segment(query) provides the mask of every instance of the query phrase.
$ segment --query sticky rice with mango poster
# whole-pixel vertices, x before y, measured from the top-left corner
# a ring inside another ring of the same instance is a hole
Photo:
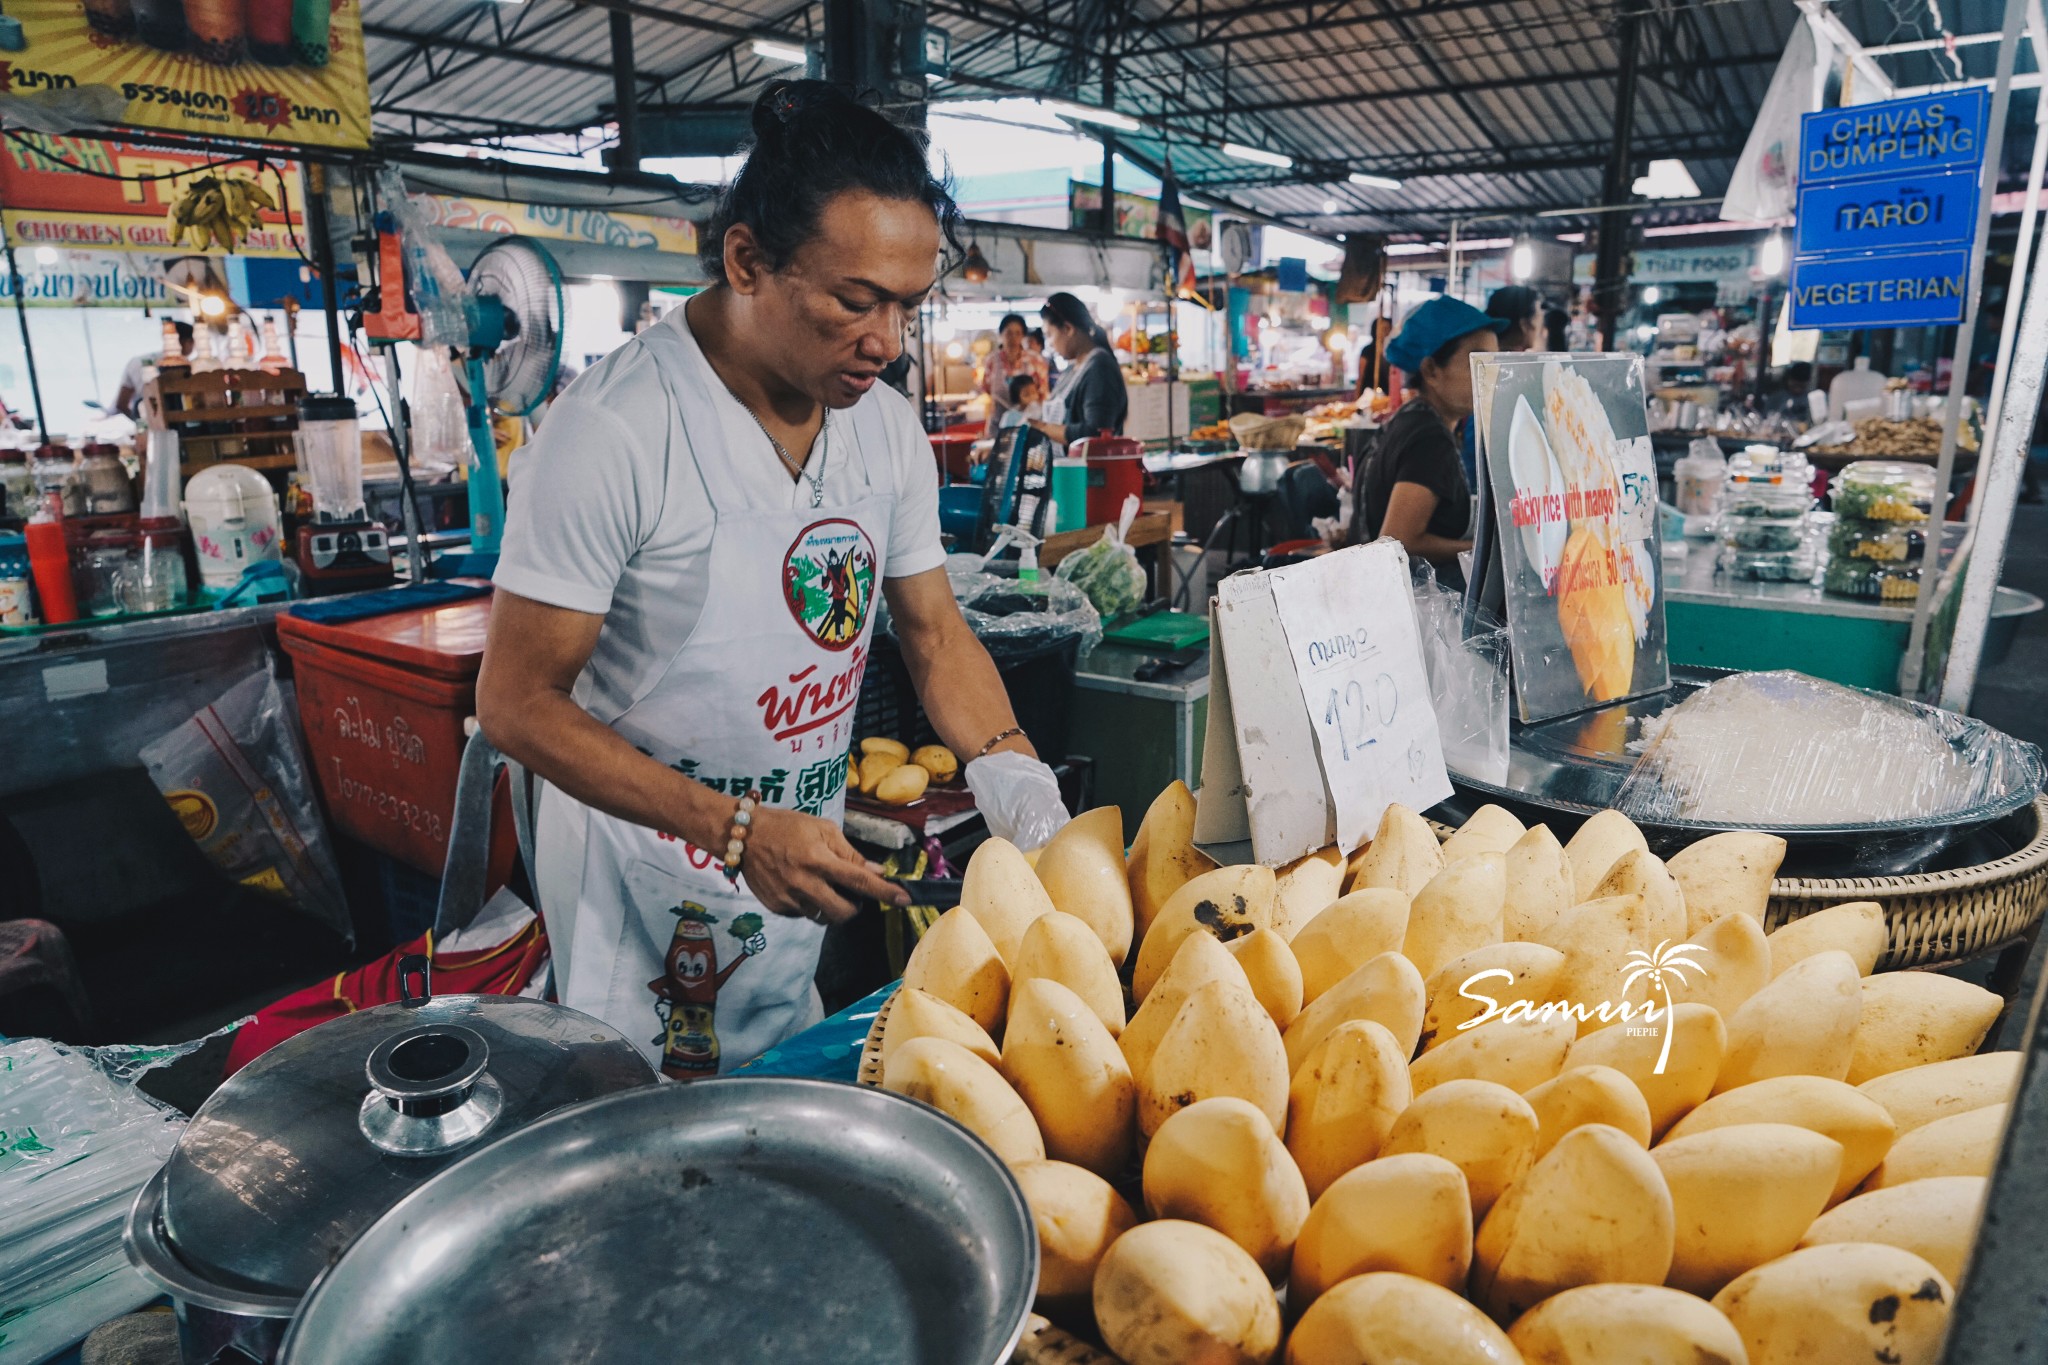
[[[1661,690],[1669,684],[1657,527],[1657,477],[1648,429],[1641,360],[1626,356],[1483,354],[1473,356],[1478,442],[1500,547],[1518,712],[1524,722],[1539,721]]]

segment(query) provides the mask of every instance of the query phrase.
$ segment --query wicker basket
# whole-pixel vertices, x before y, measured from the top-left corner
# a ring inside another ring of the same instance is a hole
[[[1889,877],[1826,879],[1783,878],[1774,882],[1765,922],[1767,931],[1827,907],[1853,901],[1876,901],[1885,908],[1889,938],[1880,971],[1939,967],[1973,959],[2030,941],[2048,908],[2048,797],[2041,797],[2032,805],[2033,832],[2021,849],[2000,859],[1965,869]]]
[[[881,1042],[888,1018],[900,994],[900,988],[884,1001],[873,1019],[863,1044],[856,1079],[858,1084],[880,1089],[883,1079]]]
[[[1229,426],[1241,449],[1249,451],[1293,451],[1307,427],[1307,419],[1304,415],[1270,418],[1255,414],[1238,414],[1230,419]]]

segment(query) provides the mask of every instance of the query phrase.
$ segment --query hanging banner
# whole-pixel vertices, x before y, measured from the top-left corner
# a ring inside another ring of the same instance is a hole
[[[1497,524],[1519,718],[1532,723],[1660,690],[1669,684],[1656,504],[1657,482],[1646,411],[1640,356],[1534,356],[1480,354],[1473,357],[1479,452]]]
[[[1119,190],[1115,196],[1117,222],[1114,236],[1157,240],[1159,199]],[[1076,231],[1090,231],[1096,228],[1102,200],[1100,185],[1072,183],[1069,192],[1070,224]],[[1182,215],[1190,246],[1196,250],[1210,250],[1214,239],[1213,215],[1210,211],[1188,206],[1183,200]]]
[[[366,148],[372,132],[359,0],[7,0],[7,16],[19,25],[24,42],[0,62],[0,96],[106,118],[92,92],[107,91],[115,122],[185,134],[325,147]]]
[[[0,215],[8,240],[17,245],[177,255],[193,250],[174,242],[168,211],[196,180],[232,178],[256,184],[279,208],[259,211],[260,224],[235,244],[236,253],[268,257],[297,257],[290,234],[294,229],[304,250],[300,174],[295,162],[272,162],[270,170],[251,162],[213,163],[201,155],[88,138],[56,137],[30,133],[0,140]]]
[[[413,192],[407,196],[421,209],[433,226],[617,247],[653,250],[693,256],[699,251],[696,223],[686,218],[615,212],[594,207],[528,204],[482,198]]]
[[[20,259],[24,301],[28,306],[137,308],[148,306],[172,308],[184,306],[184,299],[168,287],[165,259],[133,253],[66,251],[55,263],[44,265],[28,253]],[[0,302],[13,303],[12,280],[0,270]]]

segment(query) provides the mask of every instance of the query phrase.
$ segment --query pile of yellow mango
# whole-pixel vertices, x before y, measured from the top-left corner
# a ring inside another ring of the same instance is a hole
[[[1489,806],[1443,843],[1413,811],[1392,807],[1369,843],[1348,855],[1329,848],[1282,868],[1216,865],[1192,845],[1194,798],[1177,782],[1153,803],[1127,856],[1117,809],[1088,811],[1034,855],[993,839],[969,861],[960,903],[922,936],[879,1033],[883,1086],[938,1107],[980,1135],[1016,1174],[1040,1233],[1039,1312],[1132,1365],[1281,1361],[1294,1365],[1770,1365],[1936,1361],[2018,1072],[2018,1053],[1977,1054],[2003,1003],[1993,992],[1932,972],[1872,974],[1887,944],[1880,906],[1841,904],[1765,933],[1764,914],[1784,843],[1761,833],[1717,833],[1662,861],[1619,812],[1595,815],[1566,843]]]
[[[877,736],[861,739],[859,752],[852,762],[851,781],[856,791],[890,805],[908,805],[922,798],[931,782],[949,782],[958,774],[958,758],[944,745],[930,744],[914,749],[895,739]]]

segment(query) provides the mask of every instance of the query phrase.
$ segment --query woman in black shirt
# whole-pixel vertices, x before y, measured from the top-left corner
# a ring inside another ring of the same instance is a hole
[[[1051,294],[1041,310],[1047,336],[1055,352],[1067,362],[1046,403],[1046,419],[1029,423],[1063,449],[1071,441],[1106,433],[1121,434],[1128,411],[1128,395],[1124,377],[1111,349],[1110,340],[1083,302],[1068,292]]]
[[[1499,334],[1509,323],[1449,297],[1437,297],[1417,308],[1387,349],[1388,360],[1406,373],[1413,388],[1412,396],[1381,433],[1356,491],[1355,538],[1362,543],[1385,536],[1399,540],[1411,557],[1429,560],[1447,586],[1463,584],[1456,555],[1472,546],[1469,524],[1471,492],[1460,458],[1455,426],[1472,415],[1474,404],[1469,356],[1474,352],[1499,350]]]

